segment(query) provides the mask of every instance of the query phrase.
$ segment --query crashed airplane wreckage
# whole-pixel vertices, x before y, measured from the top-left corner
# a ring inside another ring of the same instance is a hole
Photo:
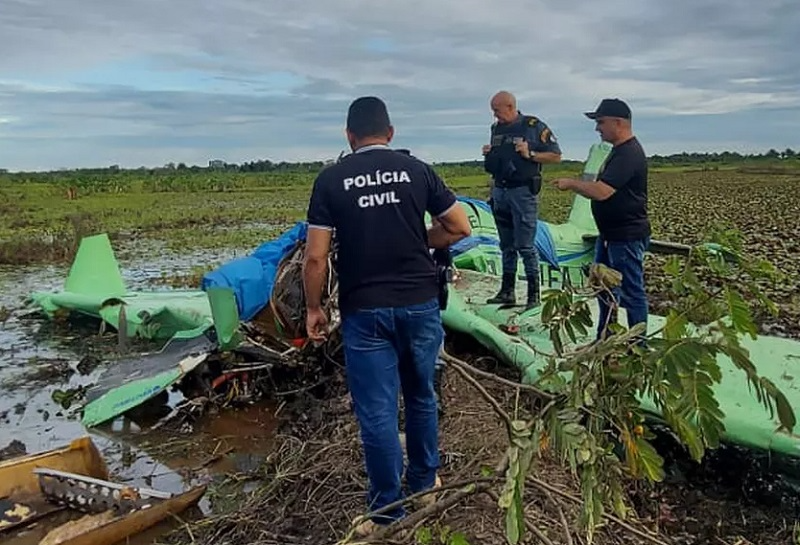
[[[107,237],[99,235],[83,239],[62,293],[32,293],[32,300],[49,315],[63,308],[99,318],[125,335],[169,340],[161,352],[114,364],[88,393],[82,423],[91,427],[120,415],[201,371],[213,352],[246,355],[245,360],[267,362],[302,361],[317,350],[304,340],[304,304],[300,276],[306,225],[301,221],[276,239],[266,242],[245,257],[235,259],[204,275],[200,289],[133,293],[126,289]],[[523,382],[534,383],[546,363],[538,353],[553,351],[549,333],[540,323],[541,306],[526,312],[484,303],[498,288],[501,261],[496,228],[489,206],[481,200],[458,197],[472,224],[472,235],[453,246],[449,253],[458,276],[449,289],[448,305],[442,314],[445,327],[471,336],[521,372]],[[720,354],[718,361],[723,378],[714,388],[724,419],[726,441],[746,448],[777,453],[797,460],[800,455],[800,437],[778,431],[779,425],[748,390],[746,380],[729,358]],[[544,273],[540,275],[543,288],[559,288],[563,282],[582,283],[592,258],[597,231],[588,200],[575,194],[568,221],[559,225],[540,221],[535,240]],[[800,390],[795,383],[795,365],[800,353],[799,341],[769,336],[742,340],[761,376],[781,385],[791,406],[800,408]],[[212,387],[234,376],[244,376],[258,367],[232,359],[222,368],[214,369],[209,377]],[[591,146],[582,177],[593,180],[611,148],[603,142]],[[649,252],[689,254],[687,246],[652,240]],[[336,325],[336,283],[333,274],[325,295],[332,324]],[[664,325],[664,317],[650,316],[649,331],[657,331]],[[641,406],[658,418],[658,408],[644,398]],[[591,304],[593,321],[597,320],[597,304]],[[515,332],[509,332],[507,324],[515,324]],[[620,309],[620,321],[625,319],[624,309]],[[334,334],[328,344],[338,341]],[[577,343],[594,340],[587,337]]]

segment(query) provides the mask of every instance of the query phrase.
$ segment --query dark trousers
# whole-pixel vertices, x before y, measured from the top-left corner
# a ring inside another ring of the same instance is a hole
[[[527,186],[508,188],[503,188],[495,186],[491,193],[493,214],[499,237],[500,247],[502,254],[502,264],[503,274],[516,276],[518,255],[522,260],[527,278],[538,277],[538,253],[535,246],[535,241],[538,219],[538,199]]]
[[[595,250],[595,261],[612,268],[622,274],[621,286],[611,290],[618,305],[626,309],[629,328],[639,323],[647,323],[648,315],[648,301],[645,289],[643,260],[645,251],[649,245],[649,238],[627,241],[607,241],[601,235],[597,240]],[[612,312],[612,302],[607,293],[601,293],[599,297],[599,321],[597,329],[597,339],[605,338],[607,325],[616,319],[616,314]]]

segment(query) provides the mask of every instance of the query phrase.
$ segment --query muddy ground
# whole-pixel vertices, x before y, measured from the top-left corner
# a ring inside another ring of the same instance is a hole
[[[53,392],[91,383],[115,358],[161,347],[158,343],[135,343],[120,351],[114,331],[100,335],[96,323],[79,320],[48,322],[27,314],[21,305],[23,296],[33,290],[59,289],[67,272],[63,267],[4,270],[0,275],[4,313],[0,352],[0,457],[53,448],[87,432],[100,447],[116,480],[176,492],[201,481],[212,484],[198,507],[137,537],[132,543],[333,543],[344,535],[351,520],[362,512],[365,478],[356,423],[350,411],[340,369],[333,367],[335,381],[310,393],[264,400],[254,405],[213,411],[190,424],[148,429],[180,399],[176,394],[132,418],[122,418],[86,431],[74,410],[60,408],[52,398]],[[787,481],[771,477],[762,469],[763,462],[733,449],[722,449],[702,468],[694,467],[678,450],[672,451],[670,479],[654,490],[631,490],[631,502],[639,515],[632,527],[668,543],[771,544],[792,543],[799,494]],[[444,376],[444,410],[442,422],[442,477],[446,484],[474,477],[482,466],[492,466],[504,450],[503,427],[487,403],[457,374],[449,370]],[[528,518],[553,544],[567,543],[561,511],[571,528],[577,515],[576,484],[560,465],[548,459],[538,461],[534,475],[556,487],[549,496],[534,487],[529,488]],[[421,544],[427,531],[463,531],[470,543],[503,543],[502,521],[492,498],[479,494],[424,522],[416,531]],[[132,289],[163,285],[165,267],[177,278],[197,262],[191,257],[161,266],[122,259],[123,274]],[[514,378],[509,369],[500,367],[479,344],[461,337],[447,349],[488,370]],[[595,540],[601,544],[642,543],[642,536],[613,522]],[[507,404],[514,402],[508,387],[482,381],[493,395]],[[665,439],[661,451],[669,453],[675,446]],[[581,543],[579,532],[571,530],[572,543]]]
[[[285,407],[276,436],[276,449],[258,471],[262,480],[255,490],[243,496],[235,510],[211,516],[198,524],[179,529],[162,539],[165,544],[230,544],[243,543],[263,545],[313,543],[335,543],[344,538],[353,519],[363,513],[366,481],[357,429],[341,374],[336,372],[337,379],[322,388],[295,398]],[[635,515],[624,523],[609,522],[594,539],[600,545],[645,543],[680,544],[792,544],[797,505],[788,500],[796,496],[785,483],[768,479],[756,460],[731,450],[718,454],[702,467],[692,464],[665,436],[661,439],[663,452],[668,453],[669,481],[654,488],[631,487],[628,492]],[[507,445],[503,425],[487,401],[457,372],[448,368],[443,377],[443,412],[441,420],[441,473],[445,485],[476,479],[483,468],[495,466]],[[538,460],[532,476],[545,484],[546,490],[531,482],[526,493],[528,520],[548,541],[530,536],[527,543],[577,544],[585,542],[575,525],[580,504],[578,483],[561,465],[548,458]],[[484,493],[469,497],[382,542],[409,543],[449,543],[429,538],[431,534],[458,533],[472,544],[504,544],[502,517],[493,499]],[[448,343],[448,352],[470,358],[477,367],[514,380],[514,373],[501,366],[472,340],[454,336]],[[508,411],[515,403],[515,391],[507,386],[481,378],[480,382]],[[457,492],[449,490],[438,497],[444,503]]]
[[[0,267],[0,460],[59,447],[82,435],[88,434],[103,454],[116,481],[150,487],[171,492],[181,491],[198,482],[209,482],[211,486],[197,507],[183,515],[191,519],[211,514],[228,500],[232,490],[248,489],[249,483],[246,479],[231,479],[230,475],[247,475],[257,468],[273,446],[276,404],[269,401],[210,415],[180,432],[147,429],[181,399],[173,393],[163,404],[153,404],[134,419],[122,417],[88,430],[82,426],[75,407],[65,408],[53,399],[53,394],[91,384],[115,359],[161,348],[161,343],[140,341],[132,342],[122,349],[117,346],[117,332],[108,331],[101,335],[97,322],[77,319],[48,321],[25,306],[25,297],[33,291],[61,290],[68,270],[64,266],[30,267]],[[196,254],[180,258],[166,256],[159,259],[120,259],[121,271],[129,287],[136,289],[154,288],[191,272],[199,258]],[[131,541],[140,544],[148,543],[179,524],[171,520]],[[207,251],[202,259],[230,259],[231,251],[209,256]],[[18,543],[32,542],[26,538]]]
[[[311,397],[282,397],[206,415],[193,424],[156,430],[148,428],[181,399],[176,394],[144,413],[85,431],[73,409],[63,409],[53,399],[53,392],[89,384],[118,356],[160,348],[160,344],[131,344],[123,353],[117,348],[115,332],[99,335],[97,325],[74,321],[50,323],[26,316],[21,301],[33,290],[60,290],[68,269],[63,265],[0,268],[0,458],[52,448],[88,432],[106,456],[115,479],[176,492],[200,481],[212,484],[197,509],[138,538],[135,542],[211,543],[328,543],[343,535],[350,520],[361,511],[365,482],[355,420],[349,410],[341,381]],[[634,493],[632,501],[641,519],[636,527],[660,532],[663,542],[731,545],[792,543],[798,493],[788,482],[763,472],[765,462],[728,448],[712,454],[703,469],[694,467],[675,451],[668,482],[654,491]],[[799,262],[796,232],[796,177],[748,176],[712,172],[697,174],[654,174],[653,197],[654,228],[658,237],[684,243],[695,242],[709,222],[727,216],[743,230],[748,251],[774,261],[789,277],[771,291],[783,311],[778,323],[761,323],[761,332],[800,338]],[[487,404],[455,373],[445,374],[445,411],[442,423],[443,477],[446,483],[475,474],[476,468],[495,461],[504,446],[501,426]],[[233,251],[204,251],[176,258],[164,242],[148,246],[138,243],[119,248],[115,243],[126,280],[132,289],[181,284],[181,275],[198,275],[197,264],[207,267],[233,257]],[[501,520],[490,499],[477,496],[444,513],[439,523],[429,522],[425,527],[463,530],[473,543],[500,543]],[[531,521],[555,543],[567,543],[557,507],[542,491],[529,490]],[[663,312],[667,302],[659,296],[664,258],[654,257],[647,262],[648,287],[655,312]],[[535,474],[574,496],[575,484],[559,465],[542,459]],[[600,543],[643,543],[622,526],[611,524],[598,539]],[[458,354],[474,359],[483,353],[475,343],[453,348]],[[570,522],[575,512],[574,502],[559,495],[561,509]],[[510,401],[503,388],[486,383],[496,397]],[[186,240],[197,238],[196,229],[186,229]],[[497,370],[490,360],[481,360],[484,368]],[[661,450],[671,453],[672,445],[665,439]],[[741,194],[748,194],[748,206],[741,206]]]

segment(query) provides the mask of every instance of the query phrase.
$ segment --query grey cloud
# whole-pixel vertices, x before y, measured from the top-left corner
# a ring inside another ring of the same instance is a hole
[[[641,116],[707,113],[715,114],[798,106],[800,61],[794,51],[800,12],[790,0],[724,0],[657,2],[653,0],[608,0],[601,5],[585,0],[568,3],[525,2],[511,12],[481,0],[412,0],[379,5],[356,0],[306,2],[300,9],[288,2],[243,0],[216,3],[188,0],[120,2],[101,0],[4,0],[0,28],[0,75],[0,138],[54,138],[74,134],[86,137],[152,138],[188,142],[209,132],[251,142],[248,131],[259,131],[263,143],[288,139],[287,149],[308,138],[328,138],[319,145],[338,146],[347,102],[359,93],[384,95],[405,136],[438,142],[449,132],[454,146],[484,138],[490,122],[489,96],[500,87],[517,92],[522,108],[562,127],[606,95],[627,98]],[[115,63],[145,62],[165,72],[189,70],[209,75],[221,89],[199,88],[196,92],[144,91],[127,85],[123,78],[106,87],[76,87],[70,78],[73,73]],[[271,92],[263,77],[274,72],[294,73],[301,82],[286,96]],[[376,37],[396,46],[396,51],[370,52],[363,45]],[[3,77],[23,84],[3,84]]]

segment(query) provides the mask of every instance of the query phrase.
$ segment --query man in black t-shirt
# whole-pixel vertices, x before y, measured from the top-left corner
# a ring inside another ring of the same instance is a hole
[[[328,321],[321,307],[321,296],[332,235],[338,240],[337,272],[347,379],[361,433],[369,482],[368,510],[377,510],[402,498],[403,454],[398,433],[398,397],[401,386],[405,403],[406,441],[409,464],[406,473],[406,485],[412,494],[438,485],[438,418],[434,384],[435,365],[444,339],[438,296],[439,282],[430,249],[447,248],[472,232],[466,214],[454,195],[430,166],[407,153],[388,148],[394,132],[384,103],[374,96],[355,99],[348,111],[346,134],[353,153],[321,171],[314,183],[307,216],[308,228],[304,281],[307,303],[307,329],[310,340],[323,341]],[[386,524],[405,516],[404,508],[399,507],[358,525],[357,532],[363,536],[375,528],[375,524]],[[425,212],[437,220],[426,229]]]
[[[594,121],[602,139],[612,144],[613,148],[594,182],[571,179],[557,179],[552,182],[560,190],[571,190],[591,200],[593,215],[599,231],[595,253],[595,261],[609,266],[622,274],[621,287],[613,291],[617,303],[626,309],[629,327],[639,323],[647,324],[648,302],[645,290],[643,266],[644,252],[648,248],[651,232],[647,206],[648,188],[648,167],[645,152],[631,129],[631,111],[626,103],[618,99],[603,99],[594,112],[586,112],[586,116]],[[601,294],[599,298],[600,312],[597,334],[598,339],[605,337],[607,325],[614,319],[610,298]]]

